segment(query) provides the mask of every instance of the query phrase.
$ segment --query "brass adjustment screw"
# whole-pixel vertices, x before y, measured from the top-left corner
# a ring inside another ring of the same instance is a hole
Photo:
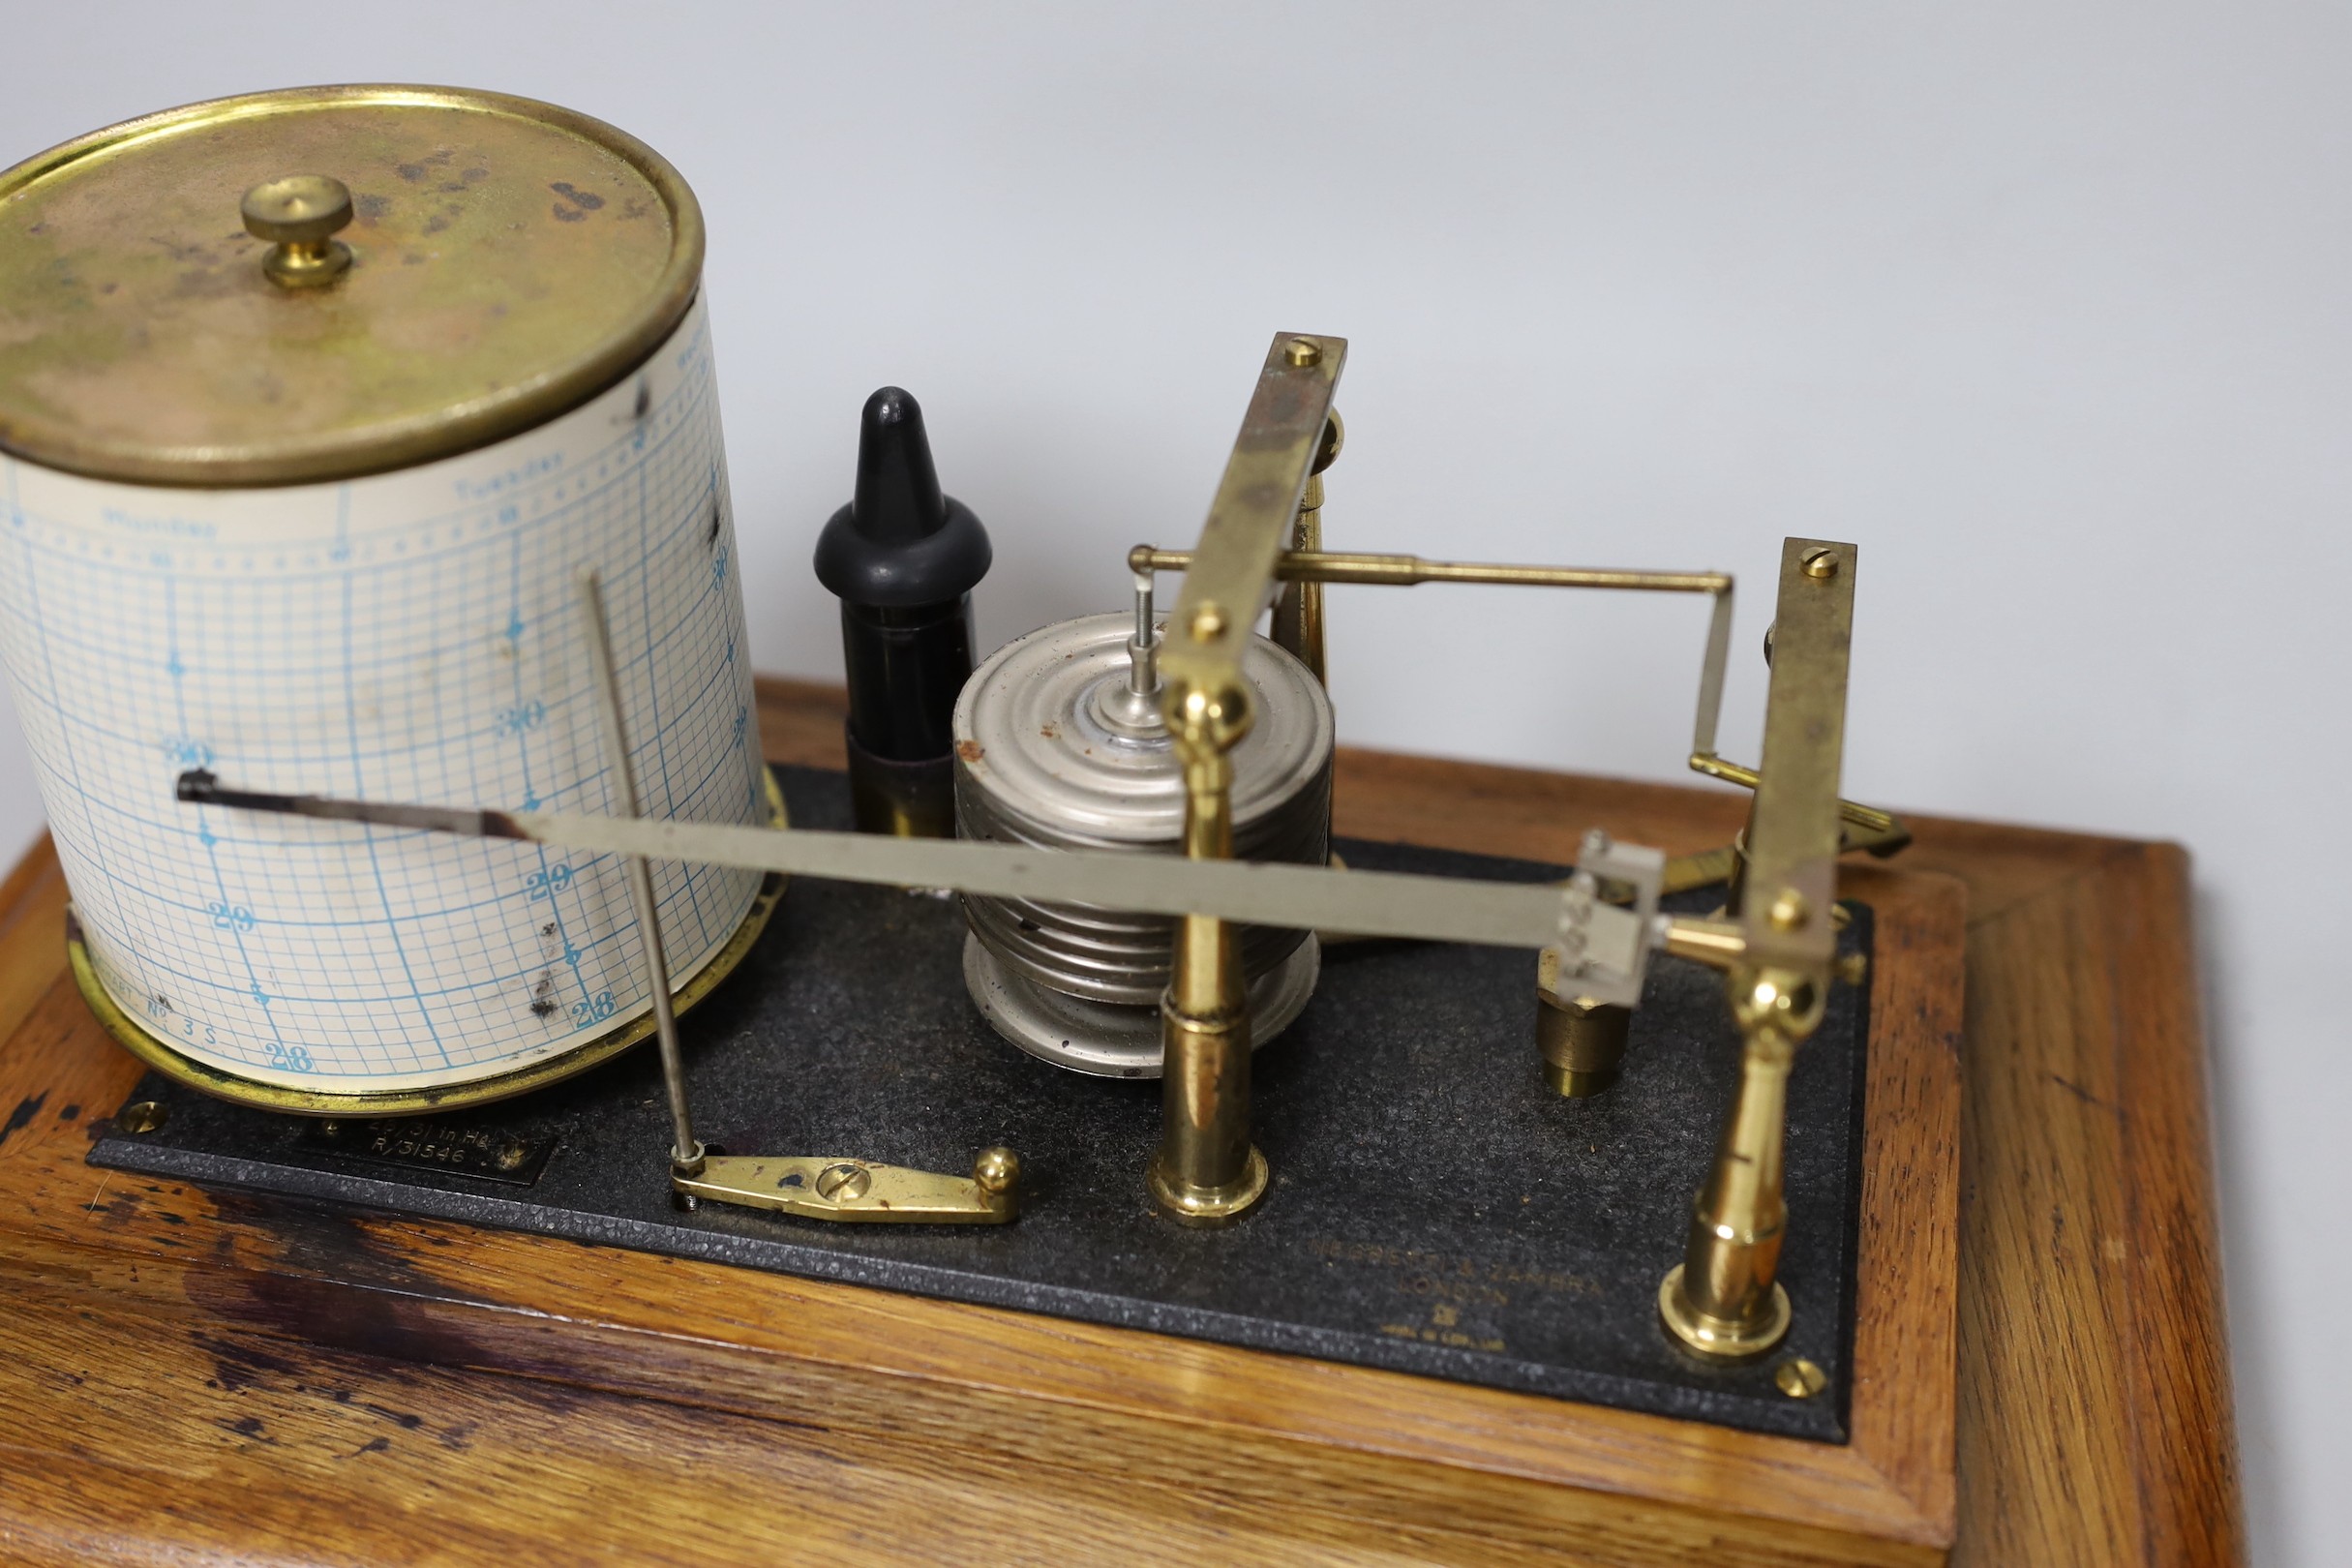
[[[1284,347],[1284,357],[1291,366],[1302,368],[1312,367],[1319,363],[1323,355],[1322,346],[1312,338],[1294,337],[1286,341]]]
[[[1222,607],[1212,601],[1199,604],[1193,611],[1189,620],[1188,631],[1191,641],[1198,643],[1211,643],[1223,633],[1227,622]]]
[[[347,245],[331,236],[349,225],[354,214],[350,191],[342,181],[323,175],[295,175],[260,184],[245,192],[240,207],[246,230],[273,246],[262,261],[264,271],[274,283],[286,287],[308,287],[331,283],[349,267],[353,255]]]
[[[167,1119],[166,1108],[157,1101],[143,1101],[125,1105],[115,1119],[116,1130],[133,1134],[142,1134],[160,1130]]]
[[[1826,580],[1834,578],[1840,569],[1841,562],[1837,551],[1826,547],[1815,547],[1803,553],[1799,560],[1806,576],[1816,580]]]
[[[1769,920],[1774,929],[1783,932],[1792,932],[1804,928],[1810,918],[1810,908],[1803,895],[1794,890],[1782,890],[1767,911]]]

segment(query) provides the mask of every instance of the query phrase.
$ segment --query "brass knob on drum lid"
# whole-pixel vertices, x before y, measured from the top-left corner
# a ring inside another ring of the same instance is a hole
[[[331,236],[349,224],[354,214],[350,191],[342,181],[323,175],[294,175],[257,185],[245,193],[241,204],[242,219],[249,233],[273,245],[263,261],[264,272],[281,286],[303,287],[330,284],[349,266],[353,256],[347,245]]]

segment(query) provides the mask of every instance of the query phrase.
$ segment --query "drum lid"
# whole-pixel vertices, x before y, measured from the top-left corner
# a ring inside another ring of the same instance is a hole
[[[619,381],[674,329],[695,296],[705,246],[700,207],[677,171],[649,148],[598,120],[523,98],[436,87],[344,86],[286,90],[195,104],[95,132],[0,173],[0,449],[52,467],[117,480],[183,486],[274,485],[345,478],[466,451],[565,411]],[[274,244],[249,231],[246,193],[270,182],[321,174],[348,188],[351,217],[335,234],[350,260],[327,282],[289,286],[264,269]]]

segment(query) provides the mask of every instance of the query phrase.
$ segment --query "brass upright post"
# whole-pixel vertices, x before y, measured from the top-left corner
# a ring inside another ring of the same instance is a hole
[[[1786,1220],[1783,1179],[1787,1080],[1798,1045],[1818,1027],[1822,1013],[1821,987],[1795,971],[1741,965],[1730,977],[1731,1000],[1743,1036],[1741,1079],[1708,1177],[1696,1199],[1682,1263],[1668,1273],[1659,1290],[1660,1314],[1675,1336],[1696,1352],[1722,1359],[1744,1359],[1767,1352],[1785,1335],[1791,1320],[1791,1303],[1775,1278]]]
[[[1156,1205],[1180,1223],[1204,1227],[1228,1223],[1259,1200],[1268,1186],[1267,1162],[1250,1140],[1251,1030],[1243,970],[1232,925],[1216,918],[1190,914],[1180,919],[1170,986],[1163,996],[1163,1131],[1146,1180]],[[1172,739],[1184,769],[1187,796],[1185,853],[1191,859],[1229,859],[1233,853],[1230,747],[1247,728],[1249,714],[1234,688],[1216,701],[1186,694]]]

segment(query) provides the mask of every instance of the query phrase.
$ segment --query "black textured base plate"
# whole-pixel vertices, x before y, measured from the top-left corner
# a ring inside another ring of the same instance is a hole
[[[1831,1441],[1845,1440],[1858,1199],[1865,997],[1840,985],[1790,1082],[1786,1247],[1780,1263],[1795,1324],[1775,1356],[1742,1368],[1704,1366],[1676,1349],[1657,1322],[1655,1291],[1674,1261],[1736,1075],[1737,1045],[1717,975],[1672,959],[1656,963],[1620,1080],[1599,1098],[1569,1101],[1548,1091],[1534,1042],[1533,954],[1515,950],[1388,942],[1335,946],[1308,1011],[1256,1057],[1254,1135],[1274,1174],[1259,1209],[1225,1231],[1184,1230],[1151,1212],[1142,1180],[1161,1118],[1159,1084],[1083,1078],[1033,1060],[995,1037],[964,995],[958,957],[965,927],[951,900],[801,879],[740,971],[682,1023],[698,1134],[735,1154],[845,1155],[959,1173],[981,1146],[1009,1143],[1024,1162],[1023,1214],[1006,1227],[845,1226],[711,1204],[684,1212],[667,1187],[667,1116],[654,1053],[643,1049],[528,1098],[418,1123],[355,1124],[322,1137],[317,1123],[226,1104],[150,1073],[135,1094],[166,1108],[156,1131],[102,1137],[89,1158],[101,1166],[876,1285]],[[1348,840],[1350,865],[1533,881],[1562,875],[1556,866]],[[848,789],[837,772],[780,769],[796,825],[847,827]],[[1773,1368],[1801,1355],[1828,1375],[1823,1394],[1797,1401],[1777,1390]],[[1867,951],[1870,915],[1857,907],[1846,943]]]

